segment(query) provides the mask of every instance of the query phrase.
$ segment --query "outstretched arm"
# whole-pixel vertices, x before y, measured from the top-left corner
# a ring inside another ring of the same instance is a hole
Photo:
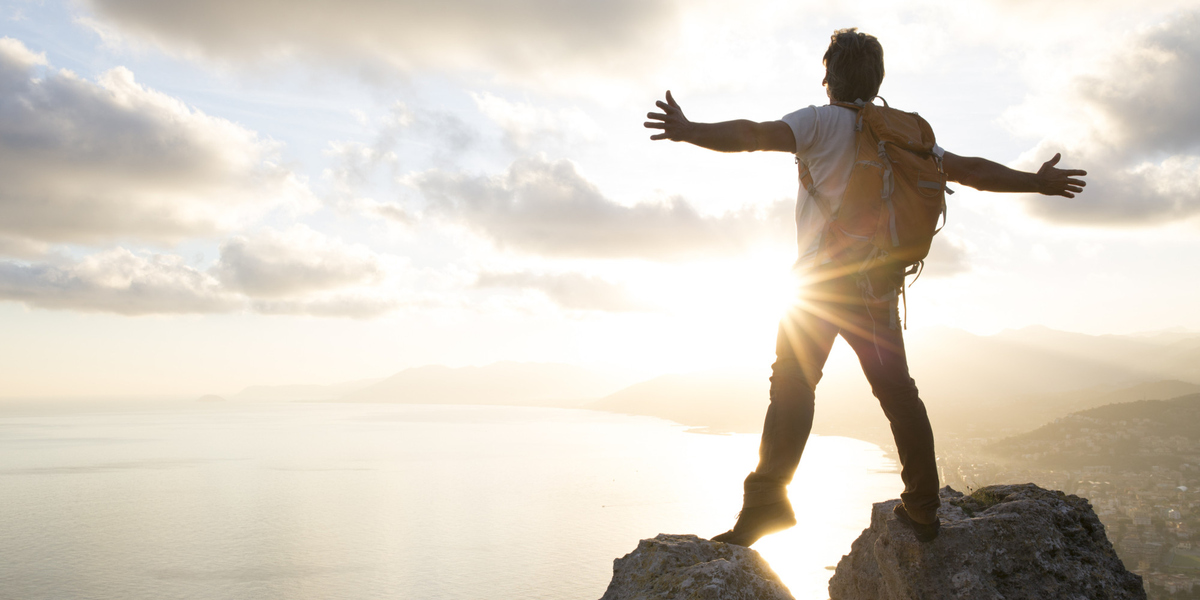
[[[672,96],[671,91],[666,91],[666,102],[660,101],[656,102],[662,113],[649,112],[644,127],[652,129],[662,129],[662,133],[650,136],[652,141],[665,139],[686,142],[708,149],[725,152],[768,151],[795,152],[795,139],[790,127],[782,121],[776,121],[759,123],[747,120],[738,120],[715,123],[695,123],[688,120]]]
[[[946,151],[943,160],[943,165],[948,179],[983,191],[1000,192],[1021,192],[1063,196],[1073,198],[1075,193],[1080,193],[1086,184],[1083,180],[1075,178],[1087,175],[1085,170],[1063,170],[1055,167],[1062,155],[1058,154],[1044,163],[1037,173],[1032,173],[1017,171],[989,160],[975,157],[961,157]]]

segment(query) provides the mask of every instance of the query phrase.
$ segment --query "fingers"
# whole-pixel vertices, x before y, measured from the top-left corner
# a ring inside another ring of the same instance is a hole
[[[1052,185],[1057,188],[1044,193],[1070,198],[1074,198],[1076,193],[1081,193],[1086,185],[1085,181],[1074,178],[1088,175],[1085,170],[1075,169],[1058,169],[1053,167],[1061,160],[1061,153],[1056,153],[1052,158],[1044,163],[1039,173],[1056,181]]]
[[[1055,195],[1073,198],[1075,193],[1082,193],[1085,183],[1077,180],[1068,180],[1063,182],[1055,184],[1050,188],[1042,193],[1048,195]]]
[[[655,105],[664,111],[669,114],[679,114],[682,112],[678,105],[672,105],[665,103],[662,101],[657,101]]]
[[[674,140],[681,140],[679,126],[688,124],[680,107],[668,89],[665,95],[666,101],[655,101],[656,106],[661,109],[662,113],[651,112],[646,114],[647,118],[653,120],[642,123],[645,128],[665,130],[661,133],[655,134],[650,137],[651,140],[661,140],[665,139]]]

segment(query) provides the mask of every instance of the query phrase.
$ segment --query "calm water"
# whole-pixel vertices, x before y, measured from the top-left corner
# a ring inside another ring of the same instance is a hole
[[[740,504],[740,481],[756,461],[756,436],[697,435],[667,421],[587,411],[537,408],[289,403],[180,405],[0,406],[0,597],[7,599],[366,599],[596,599],[605,591],[613,559],[633,550],[638,540],[662,532],[712,535],[730,527]],[[829,570],[868,523],[870,502],[896,497],[901,487],[893,465],[876,446],[847,438],[814,437],[791,491],[798,514],[812,516],[799,526],[755,545],[799,598],[825,598]]]

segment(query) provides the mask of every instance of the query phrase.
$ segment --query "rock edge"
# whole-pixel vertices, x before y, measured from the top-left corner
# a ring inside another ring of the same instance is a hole
[[[943,525],[938,539],[925,544],[917,542],[911,530],[896,519],[891,511],[899,499],[875,504],[870,526],[852,545],[851,552],[841,559],[829,584],[830,600],[981,600],[1025,598],[1053,598],[1065,600],[1120,599],[1146,599],[1141,577],[1126,570],[1105,534],[1104,526],[1085,499],[1029,484],[988,486],[966,496],[947,487],[941,490],[942,505],[938,513]]]
[[[702,539],[694,535],[660,534],[654,538],[641,540],[634,551],[614,561],[613,578],[601,600],[795,600],[779,578],[757,552],[749,548]]]

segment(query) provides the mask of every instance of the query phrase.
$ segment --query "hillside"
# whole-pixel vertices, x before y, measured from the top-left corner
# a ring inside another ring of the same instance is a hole
[[[1019,459],[1043,468],[1078,468],[1086,466],[1109,466],[1115,469],[1148,470],[1153,467],[1177,468],[1182,464],[1200,464],[1200,393],[1167,400],[1148,400],[1108,405],[1070,414],[1031,432],[999,441],[986,449],[1000,457]]]

